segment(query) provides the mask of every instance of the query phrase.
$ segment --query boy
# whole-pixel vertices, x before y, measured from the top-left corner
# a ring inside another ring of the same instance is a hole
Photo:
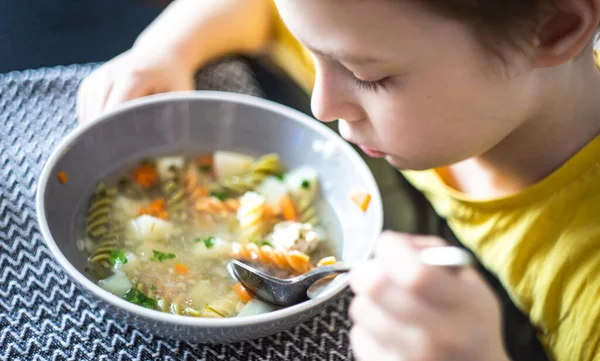
[[[592,55],[592,40],[600,19],[600,0],[421,1],[399,0],[276,0],[278,11],[290,31],[314,55],[314,61],[273,21],[253,34],[260,39],[250,51],[261,49],[272,36],[279,40],[273,48],[285,67],[296,61],[293,76],[308,88],[313,78],[312,106],[314,115],[322,121],[340,120],[340,132],[348,141],[359,144],[369,156],[382,157],[403,172],[412,184],[426,195],[440,216],[444,217],[456,235],[502,283],[513,300],[537,328],[550,360],[599,360],[600,280],[596,273],[600,268],[600,227],[595,218],[600,208],[600,162],[597,155],[600,150],[600,79]],[[353,349],[360,360],[514,360],[520,355],[507,355],[501,335],[500,309],[496,298],[478,274],[470,269],[456,274],[420,265],[418,248],[444,243],[444,239],[384,233],[378,244],[375,259],[351,274],[351,284],[356,294],[350,312],[355,322],[351,336]],[[131,97],[118,92],[107,108]],[[91,80],[83,85],[82,103],[89,98]],[[185,47],[189,53],[202,53],[192,47]],[[148,89],[131,94],[141,97]],[[309,77],[314,65],[315,77]]]

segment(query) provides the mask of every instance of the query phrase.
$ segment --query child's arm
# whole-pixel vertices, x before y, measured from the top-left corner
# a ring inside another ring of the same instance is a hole
[[[84,80],[78,94],[77,110],[80,121],[88,121],[108,110],[125,101],[154,93],[193,89],[193,76],[197,69],[210,61],[231,53],[239,53],[252,54],[264,47],[270,39],[272,12],[270,0],[178,0],[173,3],[140,35],[131,49],[103,65]]]
[[[178,57],[183,65],[192,71],[212,60],[229,53],[254,53],[263,47],[269,38],[271,14],[270,0],[177,0],[164,11],[138,38],[133,48],[140,47],[147,49],[167,51]]]

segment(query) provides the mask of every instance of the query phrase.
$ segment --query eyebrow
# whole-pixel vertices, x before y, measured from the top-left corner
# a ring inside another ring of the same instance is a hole
[[[330,53],[315,49],[309,46],[306,46],[308,50],[320,56],[330,59],[342,62],[345,62],[358,65],[363,65],[375,63],[384,61],[383,59],[379,59],[371,56],[363,55],[353,54],[337,51]]]

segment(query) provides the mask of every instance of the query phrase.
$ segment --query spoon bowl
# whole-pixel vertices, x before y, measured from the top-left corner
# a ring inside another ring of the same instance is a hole
[[[329,266],[318,267],[302,275],[289,279],[278,278],[267,274],[237,260],[232,260],[228,266],[231,274],[248,290],[261,300],[276,306],[287,307],[304,301],[308,299],[307,290],[316,282],[328,276],[348,272],[350,271],[351,267],[341,264],[337,264]]]

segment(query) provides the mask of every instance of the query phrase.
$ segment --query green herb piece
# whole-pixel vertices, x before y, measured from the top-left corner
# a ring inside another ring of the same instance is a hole
[[[152,291],[157,291],[157,287],[154,285],[152,285],[151,288]]]
[[[173,259],[176,258],[175,254],[169,253],[164,253],[159,251],[153,250],[153,254],[154,256],[150,258],[150,261],[158,261],[162,262],[165,260]]]
[[[285,180],[286,174],[284,173],[280,173],[282,174],[276,174],[274,175],[278,180],[283,181]]]
[[[227,194],[223,192],[212,191],[210,194],[211,196],[216,198],[222,201],[226,199],[227,198]]]
[[[301,184],[301,187],[305,189],[309,189],[310,187],[310,182],[306,179],[304,179]]]
[[[256,244],[259,246],[268,246],[274,248],[272,244],[268,241],[259,239],[255,239],[250,242]]]
[[[141,160],[140,164],[142,165],[149,166],[153,165],[153,161],[150,159],[148,158],[144,158],[146,159]]]
[[[269,242],[264,240],[260,242],[259,245],[262,246],[268,246],[272,248],[274,248],[272,244]]]
[[[153,309],[156,307],[156,301],[153,299],[148,297],[141,291],[135,287],[132,287],[128,292],[123,295],[124,299],[130,302],[141,306],[146,308]]]
[[[209,173],[212,169],[211,165],[200,165],[199,168],[200,171],[205,173]]]
[[[108,261],[109,263],[113,265],[118,264],[126,264],[128,261],[125,252],[121,250],[111,250],[111,255]]]
[[[197,243],[203,242],[207,249],[209,249],[213,247],[215,245],[216,241],[215,237],[210,236],[206,238],[198,238],[194,241]]]

